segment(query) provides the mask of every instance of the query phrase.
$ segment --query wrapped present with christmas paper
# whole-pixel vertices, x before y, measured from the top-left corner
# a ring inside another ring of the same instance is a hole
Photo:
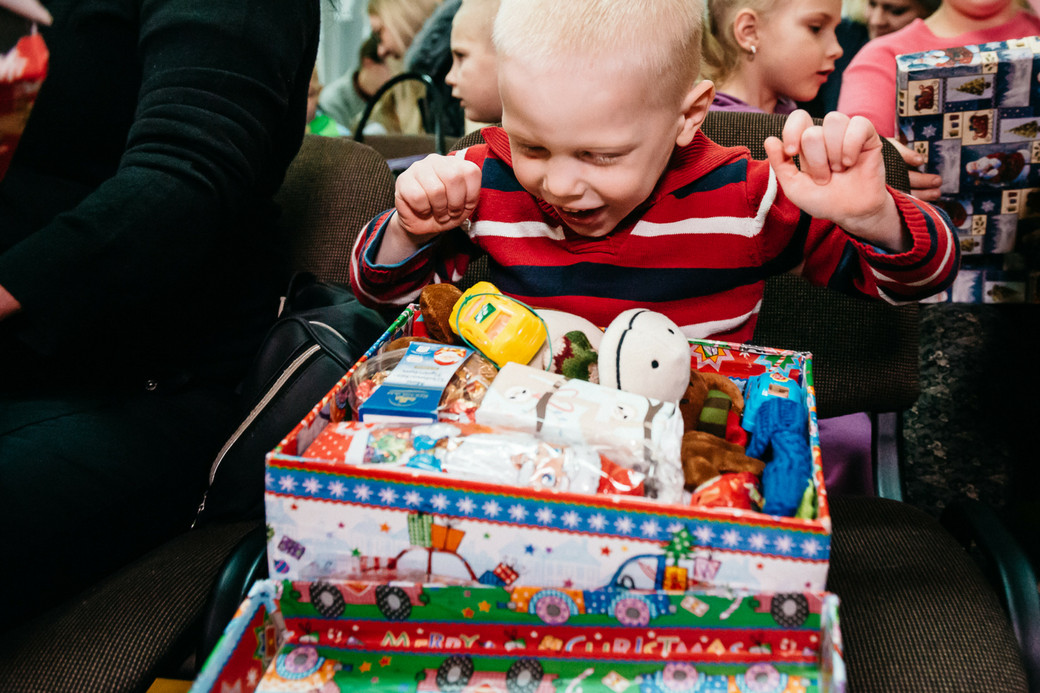
[[[724,587],[783,592],[825,589],[832,525],[821,465],[810,354],[786,350],[705,340],[689,341],[691,369],[720,373],[741,390],[764,373],[799,385],[786,390],[800,402],[798,418],[809,442],[811,473],[796,516],[775,515],[727,503],[708,506],[623,494],[598,488],[604,478],[617,482],[627,471],[616,458],[613,468],[601,461],[594,475],[573,474],[566,463],[530,467],[538,473],[507,477],[505,438],[477,438],[452,450],[455,429],[484,425],[442,421],[432,424],[346,422],[352,409],[344,390],[354,373],[349,371],[267,457],[265,481],[269,574],[282,578],[317,580],[407,580],[441,584],[546,585],[581,591],[617,586],[644,589]],[[502,403],[501,412],[518,411],[522,427],[564,430],[567,416],[581,435],[613,433],[618,440],[602,439],[601,459],[628,440],[641,453],[647,440],[653,441],[656,403],[646,398],[629,401],[616,391],[604,396],[562,392],[572,387],[572,381],[547,379],[538,371],[516,379],[501,395],[517,404]],[[396,339],[411,333],[417,308],[409,306],[363,358],[371,358]],[[487,475],[488,465],[466,466],[485,454],[454,456],[480,441],[492,440],[497,471]],[[491,383],[497,387],[508,366]]]
[[[1036,87],[1040,69],[1040,36],[1009,41],[967,46],[897,56],[897,137],[926,158],[922,170],[942,175],[941,199],[936,203],[945,209],[957,230],[963,259],[962,270],[951,288],[931,300],[965,303],[1038,302],[1036,278],[1040,272],[1040,99]]]
[[[752,693],[838,693],[846,689],[837,596],[824,592],[768,593],[724,590],[679,592],[558,589],[526,586],[441,586],[410,583],[318,582],[265,580],[256,583],[200,671],[190,693],[317,691],[463,691],[547,693],[569,691],[635,692],[728,691]]]

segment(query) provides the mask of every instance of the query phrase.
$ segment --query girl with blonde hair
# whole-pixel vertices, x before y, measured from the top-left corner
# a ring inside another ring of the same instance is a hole
[[[703,35],[703,75],[715,83],[717,96],[711,108],[719,110],[758,111],[772,113],[789,113],[795,110],[795,101],[810,101],[833,70],[835,62],[843,53],[834,32],[841,18],[841,0],[707,0],[709,26]]]
[[[395,75],[405,71],[404,55],[414,39],[443,0],[370,0],[367,7],[372,34],[362,47],[359,68],[352,73],[346,74],[324,87],[319,100],[320,109],[338,122],[352,129],[370,99],[383,84]],[[374,111],[370,122],[378,124],[386,132],[412,134],[423,132],[419,100],[424,94],[424,88],[419,82],[407,81],[395,86],[382,98]]]

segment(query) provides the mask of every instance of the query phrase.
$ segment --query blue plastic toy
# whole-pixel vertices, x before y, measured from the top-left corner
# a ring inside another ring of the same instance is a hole
[[[747,455],[767,462],[762,475],[762,493],[765,499],[762,513],[792,517],[799,507],[812,474],[812,458],[807,436],[808,416],[803,390],[797,382],[781,374],[767,373],[749,379],[743,425],[751,436],[746,451]]]

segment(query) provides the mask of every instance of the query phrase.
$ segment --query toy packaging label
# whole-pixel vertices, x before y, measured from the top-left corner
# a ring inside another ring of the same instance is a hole
[[[402,359],[389,374],[385,380],[359,408],[359,419],[365,422],[390,421],[407,421],[432,422],[437,420],[437,408],[445,387],[461,364],[473,353],[472,349],[420,342],[412,342]]]
[[[923,169],[943,176],[942,197],[937,204],[945,209],[957,230],[962,254],[962,269],[951,289],[930,300],[966,303],[1038,302],[1037,279],[1040,274],[1040,84],[1040,36],[897,56],[897,134],[900,140],[926,157]]]
[[[478,587],[390,583],[267,580],[256,583],[195,680],[191,693],[366,690],[400,693],[428,691],[639,693],[710,691],[761,693],[841,693],[846,688],[836,596],[822,592],[762,593],[723,590],[694,592],[588,591],[521,586]]]
[[[786,517],[742,509],[662,503],[648,498],[582,494],[463,479],[412,469],[354,466],[326,458],[308,449],[326,428],[350,416],[343,389],[353,368],[267,458],[266,503],[270,576],[291,579],[346,579],[507,585],[512,582],[590,590],[620,585],[647,590],[720,586],[765,591],[823,590],[826,584],[831,526],[820,460],[810,357],[804,353],[715,342],[691,342],[691,364],[695,369],[715,371],[739,380],[774,371],[798,383],[807,412],[812,463],[809,491],[811,518]],[[417,309],[410,306],[361,360],[374,356],[380,345],[409,332]]]

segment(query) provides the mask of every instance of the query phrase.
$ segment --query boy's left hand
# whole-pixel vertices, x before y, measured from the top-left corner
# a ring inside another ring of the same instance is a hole
[[[821,125],[815,125],[807,112],[798,109],[788,117],[783,130],[783,140],[771,136],[764,143],[769,161],[785,194],[798,207],[812,216],[832,221],[846,231],[869,243],[897,252],[906,251],[912,245],[891,195],[887,190],[881,140],[869,120],[859,116],[851,117],[835,112],[827,114]],[[792,159],[797,155],[800,160],[800,168]]]

